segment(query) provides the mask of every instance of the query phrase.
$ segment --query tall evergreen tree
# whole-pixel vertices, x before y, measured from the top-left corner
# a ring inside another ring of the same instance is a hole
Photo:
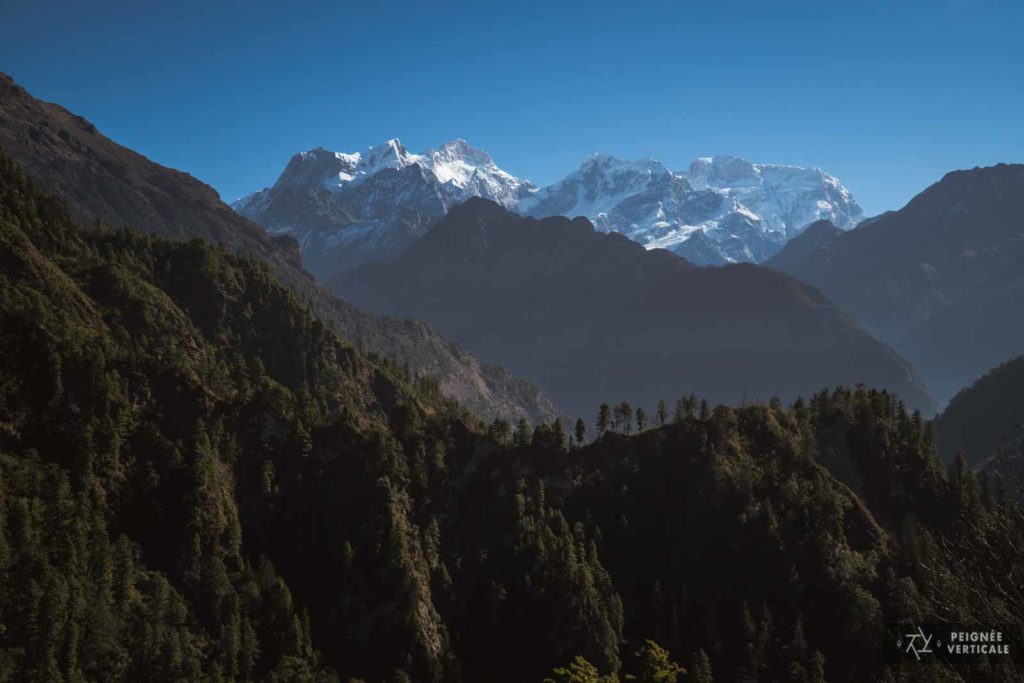
[[[665,401],[662,399],[657,402],[656,416],[659,426],[663,426],[667,423],[668,415],[667,407]]]
[[[533,433],[527,419],[524,417],[518,420],[513,437],[513,445],[518,448],[525,448],[529,447],[532,441]]]
[[[678,424],[683,422],[687,416],[687,412],[686,408],[687,404],[685,397],[680,397],[676,402],[673,415],[673,421]]]
[[[637,663],[637,670],[635,675],[627,676],[627,680],[634,680],[640,683],[674,683],[687,672],[671,659],[668,652],[653,641],[647,640],[636,653]]]
[[[637,407],[635,415],[636,419],[636,424],[638,432],[642,432],[646,428],[648,421],[648,417],[645,410],[641,407]]]
[[[582,418],[578,418],[575,424],[574,433],[576,444],[580,448],[583,444],[587,429],[586,424]]]
[[[695,654],[693,658],[693,663],[690,669],[690,677],[693,683],[714,683],[710,659],[703,649],[699,649]]]
[[[612,416],[610,408],[607,403],[602,403],[599,408],[598,414],[596,420],[596,430],[599,438],[605,434],[608,431],[612,424]]]
[[[618,421],[623,432],[628,434],[632,432],[633,413],[633,409],[631,405],[628,401],[623,401],[618,406]]]

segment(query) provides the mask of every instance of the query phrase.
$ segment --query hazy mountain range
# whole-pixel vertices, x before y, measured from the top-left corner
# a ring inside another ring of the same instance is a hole
[[[306,266],[323,279],[361,263],[389,260],[404,250],[455,204],[474,196],[492,200],[504,207],[532,217],[559,215],[587,217],[600,231],[621,233],[650,248],[669,248],[699,265],[763,261],[814,220],[828,219],[847,229],[863,218],[862,210],[836,178],[818,169],[755,164],[730,156],[697,159],[685,172],[674,172],[653,158],[628,162],[605,155],[593,155],[565,179],[541,189],[500,169],[489,155],[460,139],[419,154],[410,153],[395,139],[360,153],[331,152],[320,148],[294,155],[273,186],[238,200],[232,206],[274,234],[289,234],[300,241]]]
[[[727,156],[697,160],[686,173],[673,173],[656,161],[624,162],[596,155],[563,181],[542,189],[502,171],[488,155],[459,140],[416,156],[394,141],[360,154],[339,154],[319,150],[295,156],[274,187],[245,199],[242,211],[274,218],[269,235],[218,201],[214,190],[185,174],[158,166],[102,137],[88,122],[55,105],[41,103],[4,78],[0,143],[48,188],[61,193],[83,220],[129,221],[155,234],[176,237],[201,237],[260,258],[348,336],[439,378],[448,393],[484,411],[499,405],[512,414],[551,415],[557,410],[532,386],[495,366],[484,365],[419,321],[376,318],[325,292],[301,269],[304,265],[325,274],[340,266],[400,254],[449,210],[470,197],[482,197],[531,216],[557,212],[592,216],[597,232],[619,231],[649,248],[663,243],[697,263],[717,262],[727,244],[773,249],[791,239],[765,263],[820,288],[831,301],[913,363],[941,404],[979,374],[1020,352],[1021,324],[1022,167],[1010,165],[952,173],[899,210],[850,226],[861,213],[837,180],[822,172],[751,164]],[[287,221],[297,206],[321,222],[301,233]],[[728,381],[724,398],[752,397],[766,391]],[[378,222],[359,228],[350,221],[362,211],[378,216]],[[672,243],[684,225],[697,225],[682,242]],[[800,235],[802,221],[825,215]],[[486,358],[501,363],[501,353]]]
[[[585,218],[525,218],[486,200],[472,199],[454,208],[428,233],[391,262],[371,264],[334,276],[329,285],[338,295],[370,310],[428,320],[481,356],[537,380],[570,413],[588,415],[597,403],[619,397],[649,409],[681,386],[713,400],[733,403],[810,395],[820,384],[865,384],[892,389],[912,405],[930,413],[935,407],[913,369],[890,348],[865,332],[816,289],[782,273],[746,263],[717,268],[697,267],[667,250],[647,250],[616,233],[601,234]]]
[[[902,353],[918,368],[941,403],[982,373],[1024,351],[1024,164],[1002,164],[991,167],[951,172],[915,197],[904,207],[864,222],[849,232],[818,225],[790,242],[785,249],[766,263],[821,288],[835,303]]]

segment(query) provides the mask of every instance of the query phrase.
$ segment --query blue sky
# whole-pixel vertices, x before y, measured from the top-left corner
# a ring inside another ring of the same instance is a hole
[[[1024,2],[992,0],[814,2],[750,1],[605,3],[455,2],[206,3],[86,2],[51,3],[6,0],[0,14],[0,67],[39,97],[60,103],[92,120],[105,134],[165,165],[183,169],[215,186],[227,200],[272,183],[292,153],[317,146],[352,152],[397,136],[414,152],[459,136],[490,152],[504,169],[542,185],[559,179],[595,150],[627,158],[653,156],[678,169],[697,156],[732,153],[755,161],[820,166],[841,178],[871,215],[901,205],[948,170],[1024,159]]]

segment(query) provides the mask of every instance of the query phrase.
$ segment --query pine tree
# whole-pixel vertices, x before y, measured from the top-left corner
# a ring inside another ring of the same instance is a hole
[[[608,430],[612,423],[612,418],[611,411],[607,403],[601,403],[596,421],[596,429],[598,434],[598,438],[602,437]]]
[[[549,432],[551,447],[558,450],[565,450],[565,430],[560,417],[556,417],[549,429]]]
[[[826,683],[825,664],[825,659],[820,651],[815,650],[811,657],[808,669],[808,679],[810,683]]]
[[[685,419],[687,415],[687,403],[685,397],[680,397],[676,402],[673,417],[673,421],[678,424],[682,423]]]
[[[663,426],[666,424],[668,416],[667,407],[665,402],[663,399],[658,401],[656,412],[656,416],[658,421],[658,426]]]
[[[681,675],[685,675],[686,671],[670,659],[670,653],[651,640],[646,640],[643,646],[636,652],[637,662],[637,673],[633,676],[628,676],[626,680],[634,680],[640,683],[675,683]]]
[[[512,428],[509,422],[500,418],[496,418],[491,424],[488,429],[488,436],[496,445],[505,446],[511,445],[512,439]]]
[[[529,423],[525,417],[518,420],[513,437],[513,446],[517,448],[528,448],[532,440],[532,433]]]
[[[583,656],[576,656],[568,667],[563,667],[557,668],[552,672],[552,676],[544,679],[544,683],[602,683],[602,680],[596,667],[588,661]]]
[[[638,432],[642,432],[646,428],[648,419],[646,412],[641,406],[636,409],[636,423]]]
[[[621,430],[628,434],[632,432],[633,410],[631,405],[628,401],[624,401],[618,405],[619,424],[621,424]]]
[[[582,418],[578,418],[575,424],[574,434],[577,446],[582,446],[586,433],[586,424]]]
[[[697,397],[692,393],[686,397],[685,412],[685,417],[694,417],[696,411],[697,403]]]
[[[711,664],[709,657],[703,649],[699,649],[694,656],[691,668],[690,680],[694,683],[714,683]]]

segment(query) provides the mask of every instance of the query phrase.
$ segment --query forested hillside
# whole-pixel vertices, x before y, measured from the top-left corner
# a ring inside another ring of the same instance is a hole
[[[1019,628],[1024,620],[1024,526],[1019,509],[962,467],[939,464],[930,425],[886,392],[841,389],[784,407],[779,401],[733,409],[687,397],[665,405],[596,407],[567,436],[562,424],[481,423],[439,393],[436,383],[380,356],[364,354],[329,330],[266,267],[202,242],[168,242],[125,229],[77,226],[60,202],[40,194],[10,158],[0,156],[0,679],[16,681],[258,680],[483,681],[595,680],[598,675],[670,681],[685,667],[692,680],[1012,680],[1023,665],[1019,648],[1009,657],[916,660],[885,655],[888,622],[946,622]]]
[[[0,148],[15,159],[42,189],[66,201],[71,215],[87,226],[97,222],[117,227],[125,225],[154,236],[185,240],[196,237],[267,264],[275,277],[298,295],[328,327],[367,349],[407,362],[416,371],[438,379],[442,392],[458,399],[480,415],[514,413],[535,420],[553,418],[559,411],[531,381],[514,376],[500,366],[482,364],[473,355],[422,321],[375,316],[331,295],[302,268],[298,244],[289,236],[268,236],[258,225],[239,215],[219,199],[215,190],[192,176],[158,164],[104,136],[92,123],[60,106],[34,98],[8,76],[0,72]]]

